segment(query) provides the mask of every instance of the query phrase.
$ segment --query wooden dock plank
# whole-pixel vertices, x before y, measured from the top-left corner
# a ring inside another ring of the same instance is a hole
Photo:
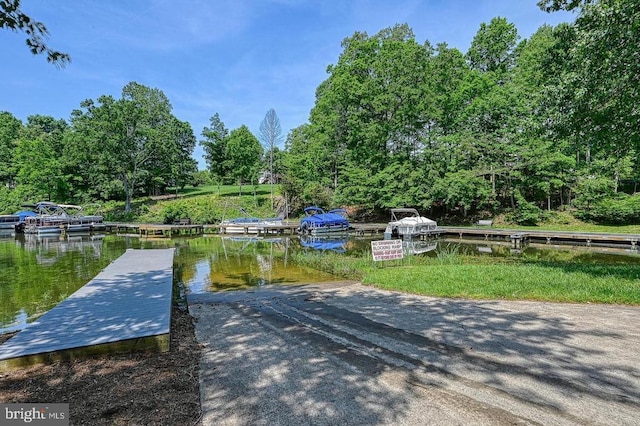
[[[129,249],[87,284],[0,346],[0,371],[12,365],[12,360],[63,351],[94,347],[98,345],[113,344],[121,348],[124,341],[137,343],[144,338],[164,336],[167,344],[162,350],[168,350],[168,338],[170,330],[172,283],[173,279],[173,259],[175,248],[165,249],[137,250]],[[136,346],[150,346],[144,344]]]

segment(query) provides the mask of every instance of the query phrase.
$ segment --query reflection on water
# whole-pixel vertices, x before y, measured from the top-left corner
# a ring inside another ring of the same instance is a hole
[[[349,234],[321,235],[316,235],[304,234],[299,236],[301,247],[308,248],[315,250],[326,251],[333,251],[339,253],[345,253],[347,250],[347,245],[349,238]]]
[[[51,308],[74,292],[87,282],[103,268],[124,252],[124,248],[116,250],[104,250],[103,236],[93,235],[67,237],[61,236],[42,236],[18,234],[13,238],[0,240],[0,332],[4,332],[24,328],[25,324]]]
[[[333,281],[339,278],[328,274],[296,265],[292,260],[297,251],[314,251],[322,255],[337,252],[345,256],[370,256],[371,240],[383,238],[362,238],[347,236],[263,238],[252,236],[214,236],[168,239],[140,239],[134,236],[98,235],[51,236],[23,235],[19,234],[0,238],[0,333],[24,328],[26,324],[48,310],[80,288],[129,248],[160,248],[175,247],[174,274],[176,282],[183,284],[188,292],[197,293],[248,288],[269,285],[285,285]],[[403,241],[406,255],[435,257],[439,251],[454,252],[467,255],[504,257],[508,256],[557,262],[588,263],[640,263],[640,256],[637,250],[574,247],[524,246],[519,253],[513,253],[510,243],[461,240]]]
[[[332,275],[296,265],[290,261],[291,254],[300,247],[296,240],[288,238],[274,238],[236,237],[207,237],[190,240],[188,249],[181,248],[177,254],[176,266],[181,272],[181,278],[188,292],[196,293],[225,290],[242,289],[267,285],[282,285],[331,281],[337,278]]]
[[[419,241],[421,240],[416,240],[412,241],[403,241],[403,246],[405,255],[416,255],[425,253],[436,250],[438,245],[437,241],[431,240]]]
[[[92,235],[87,233],[83,235],[79,234],[69,235],[50,235],[20,234],[20,238],[16,240],[16,244],[21,245],[27,250],[35,252],[36,256],[36,261],[40,264],[52,264],[60,259],[64,258],[64,254],[72,251],[83,252],[96,258],[100,258],[101,255],[102,241],[105,235],[101,234]]]

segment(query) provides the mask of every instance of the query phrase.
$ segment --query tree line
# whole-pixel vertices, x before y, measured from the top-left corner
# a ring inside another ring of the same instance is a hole
[[[69,122],[48,116],[31,115],[24,124],[9,112],[0,112],[0,212],[15,212],[24,203],[32,203],[40,200],[81,204],[98,201],[123,200],[125,212],[131,212],[132,201],[136,196],[165,194],[169,187],[177,188],[214,181],[219,184],[238,184],[242,195],[242,185],[256,185],[261,172],[277,167],[281,152],[276,145],[282,137],[279,120],[274,110],[269,110],[260,128],[266,151],[245,124],[229,132],[216,113],[211,119],[211,127],[203,128],[201,141],[208,166],[207,172],[197,170],[197,163],[193,156],[194,149],[198,141],[190,124],[174,117],[169,100],[161,90],[132,82],[123,87],[121,98],[106,95],[83,101],[78,109],[72,111]]]
[[[505,212],[510,220],[520,223],[537,223],[554,210],[571,210],[580,218],[604,222],[623,223],[640,220],[640,198],[636,194],[639,173],[640,63],[638,59],[640,35],[640,0],[539,1],[543,10],[576,9],[576,21],[555,26],[542,25],[529,39],[521,40],[514,24],[499,16],[481,25],[466,54],[445,44],[419,43],[408,25],[395,25],[372,36],[360,31],[345,39],[337,63],[328,67],[328,78],[318,87],[309,122],[293,130],[287,138],[283,187],[294,207],[316,202],[323,205],[355,205],[372,212],[400,206],[415,206],[435,216],[462,219]]]
[[[640,0],[542,0],[538,4],[544,11],[575,10],[576,22],[540,27],[531,37],[522,40],[514,24],[499,16],[481,25],[466,53],[442,43],[418,42],[408,24],[396,25],[372,35],[360,31],[344,39],[338,61],[327,69],[328,77],[319,85],[308,122],[290,131],[281,151],[281,131],[276,112],[270,109],[261,124],[259,139],[245,126],[229,131],[217,112],[200,134],[209,176],[216,184],[256,185],[266,170],[271,181],[277,177],[289,206],[296,211],[310,204],[357,207],[361,213],[373,215],[394,207],[416,207],[430,215],[464,221],[505,212],[514,223],[536,223],[557,210],[569,210],[582,219],[611,223],[636,223],[640,217],[640,198],[636,194],[639,173],[639,77]],[[198,174],[192,155],[197,140],[189,124],[172,116],[170,102],[161,91],[132,82],[124,88],[121,99],[106,96],[83,102],[68,121],[33,115],[24,125],[9,113],[0,113],[0,199],[5,205],[45,196],[60,201],[124,199],[127,210],[134,195],[163,193],[169,187],[190,184]]]
[[[125,86],[119,99],[104,95],[95,100],[87,100],[71,113],[70,121],[39,115],[29,116],[25,125],[8,112],[0,112],[0,172],[2,211],[12,210],[26,201],[32,202],[42,200],[82,203],[100,200],[120,199],[125,201],[125,210],[130,211],[132,198],[140,193],[153,194],[163,193],[169,185],[185,185],[198,167],[192,156],[196,141],[190,124],[179,120],[172,113],[171,104],[162,91],[133,82]]]

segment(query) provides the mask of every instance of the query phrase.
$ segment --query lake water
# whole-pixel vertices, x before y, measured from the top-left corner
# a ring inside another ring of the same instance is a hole
[[[109,235],[59,236],[10,235],[0,236],[0,333],[23,329],[26,324],[53,307],[85,284],[129,248],[160,248],[175,247],[174,270],[175,281],[183,284],[188,291],[193,293],[242,289],[266,285],[284,285],[332,281],[340,278],[328,274],[296,265],[292,260],[294,254],[299,251],[337,252],[347,256],[358,256],[370,249],[371,238],[335,238],[327,240],[293,237],[260,239],[252,237],[228,237],[212,236],[171,239],[141,239],[137,237]],[[577,262],[635,263],[640,265],[640,256],[636,251],[622,250],[538,247],[527,247],[521,251],[515,251],[507,244],[470,241],[465,242],[441,240],[437,241],[416,241],[405,248],[407,252],[419,256],[436,256],[438,252],[457,252],[482,256],[530,256],[542,259]]]

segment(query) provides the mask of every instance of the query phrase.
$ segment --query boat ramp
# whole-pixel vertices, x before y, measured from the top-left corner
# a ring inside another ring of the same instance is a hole
[[[140,350],[168,351],[169,347],[173,276],[174,248],[169,249],[128,250],[88,283],[0,346],[0,372],[31,365],[84,356]]]

